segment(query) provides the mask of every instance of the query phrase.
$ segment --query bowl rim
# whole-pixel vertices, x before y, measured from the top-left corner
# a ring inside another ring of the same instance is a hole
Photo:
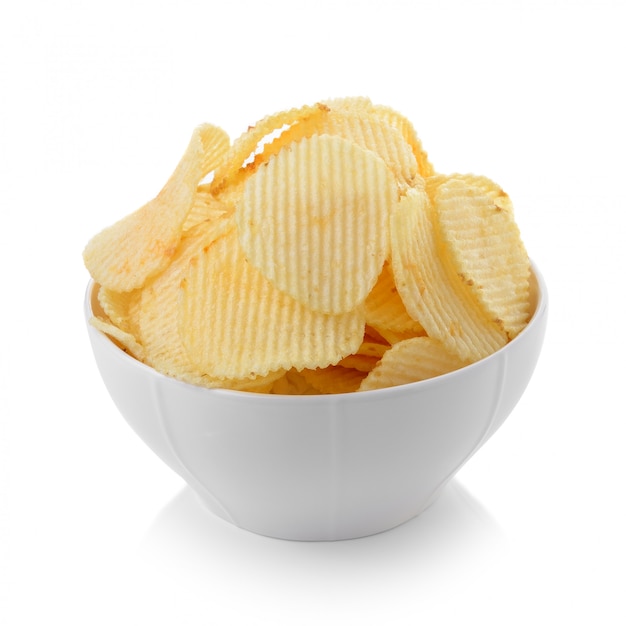
[[[545,279],[535,263],[530,259],[531,281],[534,277],[536,285],[536,300],[535,309],[527,324],[518,335],[490,355],[454,371],[423,380],[390,387],[355,392],[309,395],[270,394],[251,391],[204,387],[169,376],[140,361],[123,350],[103,332],[91,325],[89,321],[94,314],[92,307],[92,292],[97,283],[91,278],[88,282],[84,299],[84,316],[89,332],[94,332],[107,342],[117,355],[150,375],[166,380],[169,384],[178,385],[198,393],[213,395],[223,395],[244,398],[254,397],[260,401],[287,401],[303,403],[322,402],[339,399],[372,397],[372,395],[383,396],[390,394],[397,395],[403,392],[410,393],[416,389],[441,384],[473,368],[480,367],[517,343],[545,316],[548,308],[548,293]]]

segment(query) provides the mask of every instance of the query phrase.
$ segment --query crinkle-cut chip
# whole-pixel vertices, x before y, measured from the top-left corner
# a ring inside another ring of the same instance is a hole
[[[378,362],[379,358],[358,353],[345,357],[339,361],[337,365],[347,368],[356,370],[360,372],[368,372],[372,370]]]
[[[389,342],[380,334],[378,330],[371,326],[366,324],[363,342],[372,342],[385,345],[389,348]]]
[[[179,288],[190,260],[204,248],[235,227],[233,217],[223,217],[216,220],[202,222],[193,227],[182,241],[167,269],[147,283],[141,292],[141,298],[139,306],[139,337],[145,349],[145,362],[162,373],[194,384],[212,387],[222,386],[222,381],[216,380],[198,371],[189,358],[183,346],[179,332],[178,309]]]
[[[322,313],[337,314],[350,311],[363,302],[377,279],[389,250],[389,216],[399,201],[394,177],[381,158],[340,137],[322,135],[305,139],[282,150],[254,173],[245,183],[243,195],[235,211],[240,241],[246,256],[276,287],[307,307]]]
[[[92,326],[109,336],[122,349],[141,362],[144,356],[144,348],[132,334],[121,329],[109,321],[101,317],[93,316],[89,321]]]
[[[262,376],[279,369],[324,367],[336,363],[343,357],[356,351],[360,345],[364,329],[364,314],[361,306],[341,315],[330,315],[314,312],[277,289],[247,260],[237,243],[237,234],[233,231],[208,246],[191,259],[180,288],[179,311],[179,327],[183,343],[190,359],[197,369],[213,377],[241,379],[256,376]]]
[[[381,358],[390,346],[387,342],[383,342],[369,338],[366,334],[357,352],[358,355],[373,357],[377,359]]]
[[[398,290],[410,316],[419,321],[429,336],[442,342],[447,349],[465,361],[476,361],[489,355],[506,344],[508,338],[495,322],[486,315],[459,276],[448,268],[440,256],[435,237],[433,210],[427,194],[423,191],[411,189],[401,200],[391,219],[392,268]]]
[[[332,111],[320,122],[323,132],[343,137],[352,141],[363,148],[371,150],[381,157],[393,172],[398,180],[406,184],[410,184],[418,173],[418,164],[409,144],[405,140],[401,133],[385,120],[373,115],[366,115],[359,113]]]
[[[329,134],[352,141],[364,149],[372,151],[382,158],[395,175],[402,189],[412,183],[418,173],[417,162],[410,146],[397,129],[374,115],[365,115],[361,112],[342,110],[330,112],[321,118],[291,126],[265,147],[263,151],[255,159],[256,168],[289,144],[316,135]]]
[[[399,342],[408,339],[427,335],[426,331],[420,325],[420,329],[416,331],[412,330],[398,331],[387,328],[380,328],[379,332],[384,338],[389,345],[394,345]]]
[[[365,96],[350,96],[344,97],[332,98],[324,100],[323,104],[327,106],[332,111],[338,110],[352,112],[368,112],[372,110],[374,106],[370,98]]]
[[[236,379],[212,379],[214,384],[211,386],[227,389],[259,393],[270,393],[277,381],[283,378],[286,372],[283,370],[279,370],[271,372],[264,376],[259,376],[254,378]]]
[[[426,188],[433,203],[437,235],[453,267],[486,312],[507,334],[509,338],[515,337],[527,324],[530,314],[530,261],[514,218],[512,202],[507,194],[494,182],[484,176],[454,175],[450,176],[439,176],[426,180]]]
[[[332,394],[353,392],[358,389],[367,373],[339,365],[324,368],[308,369],[302,370],[301,374],[306,381],[321,394]]]
[[[211,191],[217,195],[221,194],[223,190],[254,169],[253,158],[256,151],[260,149],[264,142],[269,140],[281,129],[296,123],[319,118],[327,113],[328,107],[320,103],[316,103],[278,112],[265,117],[249,128],[234,141],[221,166],[216,169],[211,184]],[[252,163],[247,161],[252,158]]]
[[[456,355],[449,352],[440,342],[429,337],[417,337],[397,343],[385,353],[378,365],[369,373],[360,386],[359,391],[378,389],[416,382],[432,378],[461,368],[466,364]]]
[[[100,286],[97,293],[97,299],[103,311],[112,323],[121,329],[135,336],[138,334],[138,317],[141,294],[141,290],[134,290],[130,292],[119,292]]]
[[[269,393],[279,395],[319,395],[319,392],[303,378],[302,373],[293,368],[284,373],[285,374],[273,383]]]
[[[159,194],[144,206],[102,231],[89,241],[83,253],[84,262],[94,280],[106,288],[122,292],[142,287],[147,279],[159,273],[169,264],[179,242],[185,220],[194,203],[198,184],[221,160],[230,145],[228,135],[221,129],[213,125],[205,124],[195,129],[184,155],[173,173]]]
[[[234,204],[228,202],[223,198],[217,198],[208,190],[206,186],[202,185],[197,188],[195,201],[183,224],[183,236],[200,222],[208,220],[214,220],[225,215],[234,210]]]
[[[347,97],[327,100],[323,102],[333,111],[336,110],[376,116],[399,131],[410,146],[416,159],[419,173],[422,177],[428,177],[433,175],[435,171],[411,121],[405,116],[394,109],[384,105],[374,104],[368,97]]]
[[[411,121],[397,111],[385,105],[373,105],[373,113],[392,126],[398,129],[406,141],[411,147],[417,162],[418,170],[421,177],[425,178],[433,175],[435,172],[433,165],[429,161],[427,153],[424,148]]]
[[[385,263],[376,283],[365,300],[366,323],[378,329],[383,329],[398,333],[409,332],[415,335],[423,330],[420,324],[409,315],[398,292],[393,274],[389,263]]]

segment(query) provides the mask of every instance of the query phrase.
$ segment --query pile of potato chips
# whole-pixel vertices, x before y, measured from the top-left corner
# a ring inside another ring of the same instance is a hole
[[[265,117],[232,142],[222,129],[206,123],[195,130],[179,165],[156,198],[95,236],[84,249],[84,261],[97,286],[101,310],[91,322],[139,360],[166,375],[201,386],[280,394],[323,394],[369,390],[422,380],[446,373],[488,356],[518,334],[528,322],[530,311],[530,263],[514,219],[511,201],[498,185],[483,176],[436,174],[411,123],[396,111],[363,98],[345,98],[284,111]]]

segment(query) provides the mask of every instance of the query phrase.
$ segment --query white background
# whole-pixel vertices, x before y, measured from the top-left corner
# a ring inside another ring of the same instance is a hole
[[[2,292],[0,365],[0,623],[85,625],[186,624],[461,624],[626,624],[624,350],[624,215],[625,129],[623,3],[598,0],[499,2],[396,1],[330,2],[42,1],[26,0],[0,8],[0,285]],[[351,542],[299,543],[268,539],[234,528],[201,510],[183,484],[129,429],[107,395],[90,353],[81,306],[88,277],[80,255],[90,236],[153,197],[170,174],[196,125],[205,121],[221,125],[233,138],[265,114],[323,98],[359,94],[400,110],[412,120],[436,168],[442,172],[474,172],[492,177],[511,195],[527,247],[550,287],[550,319],[543,354],[527,392],[507,422],[422,516],[388,533]]]

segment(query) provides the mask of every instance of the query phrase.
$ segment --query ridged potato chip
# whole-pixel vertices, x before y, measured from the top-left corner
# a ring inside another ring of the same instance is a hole
[[[530,311],[530,262],[514,218],[512,202],[506,193],[492,181],[483,176],[439,176],[427,180],[427,191],[433,203],[438,236],[455,270],[489,315],[507,334],[509,338],[515,337],[527,324]]]
[[[420,334],[424,331],[419,322],[414,319],[409,315],[397,289],[394,277],[389,263],[385,263],[377,281],[365,300],[366,323],[375,328],[400,333]]]
[[[358,391],[363,391],[396,386],[424,380],[456,370],[467,364],[457,356],[447,351],[441,343],[429,337],[416,337],[399,342],[389,349],[378,364],[361,383]]]
[[[518,334],[528,322],[530,311],[530,263],[516,224],[510,199],[496,183],[483,176],[436,173],[411,122],[398,112],[361,96],[322,101],[266,116],[242,133],[232,145],[223,129],[207,124],[197,127],[174,173],[155,199],[94,237],[85,247],[83,259],[96,284],[93,324],[131,355],[164,374],[198,386],[287,395],[342,393],[377,389],[436,377],[488,356]]]
[[[141,297],[141,290],[134,290],[130,292],[117,292],[107,288],[100,286],[97,295],[98,301],[103,311],[111,322],[122,330],[131,334],[136,337],[138,334],[138,325],[137,325],[139,305]]]
[[[210,186],[212,192],[217,195],[221,194],[225,189],[256,169],[254,161],[255,152],[259,150],[265,142],[270,141],[279,130],[295,124],[317,119],[328,112],[328,107],[322,104],[317,103],[283,111],[266,116],[250,127],[235,140],[221,166],[217,168]]]
[[[351,142],[335,136],[321,135],[302,140],[283,149],[262,166],[246,181],[242,198],[235,212],[240,242],[247,258],[279,289],[310,309],[323,313],[336,314],[348,312],[363,302],[376,281],[389,251],[389,217],[398,200],[397,188],[392,174],[381,158]]]
[[[170,264],[165,271],[147,283],[141,292],[139,319],[139,339],[145,350],[145,362],[162,373],[195,384],[212,387],[223,386],[223,381],[213,378],[198,370],[190,359],[183,345],[179,327],[179,290],[190,260],[206,247],[235,227],[232,218],[223,217],[213,221],[204,221],[193,227],[182,241]]]
[[[405,140],[400,131],[374,114],[366,115],[361,112],[340,109],[336,110],[331,109],[326,115],[295,124],[284,131],[258,154],[255,160],[256,168],[290,144],[315,135],[332,135],[346,139],[365,149],[370,150],[382,158],[393,173],[401,187],[412,184],[418,172],[418,165],[410,144]]]
[[[237,237],[234,231],[206,247],[190,261],[180,289],[179,311],[179,326],[183,344],[191,360],[199,370],[213,377],[241,379],[268,375],[271,371],[322,367],[335,364],[342,358],[356,351],[361,343],[365,326],[363,308],[358,307],[344,314],[330,315],[313,311],[277,289],[247,260],[237,243]]]
[[[357,391],[366,375],[366,372],[340,365],[335,365],[324,368],[306,369],[301,372],[302,376],[318,393],[323,394],[348,393]]]
[[[467,362],[484,358],[507,343],[507,335],[481,309],[458,275],[450,270],[443,261],[435,239],[433,208],[425,191],[412,189],[402,199],[391,220],[392,268],[398,290],[409,314],[420,323],[430,337],[441,341],[448,350]]]
[[[221,160],[227,151],[230,141],[226,133],[218,127],[205,123],[196,129],[182,158],[174,172],[159,194],[151,201],[136,211],[100,232],[87,245],[83,253],[84,262],[95,281],[107,288],[122,292],[142,287],[147,279],[161,271],[169,264],[179,242],[185,220],[194,203],[198,184]]]
[[[122,349],[140,361],[144,359],[144,351],[143,347],[132,334],[119,328],[108,320],[94,315],[90,320],[90,324],[113,339]]]

